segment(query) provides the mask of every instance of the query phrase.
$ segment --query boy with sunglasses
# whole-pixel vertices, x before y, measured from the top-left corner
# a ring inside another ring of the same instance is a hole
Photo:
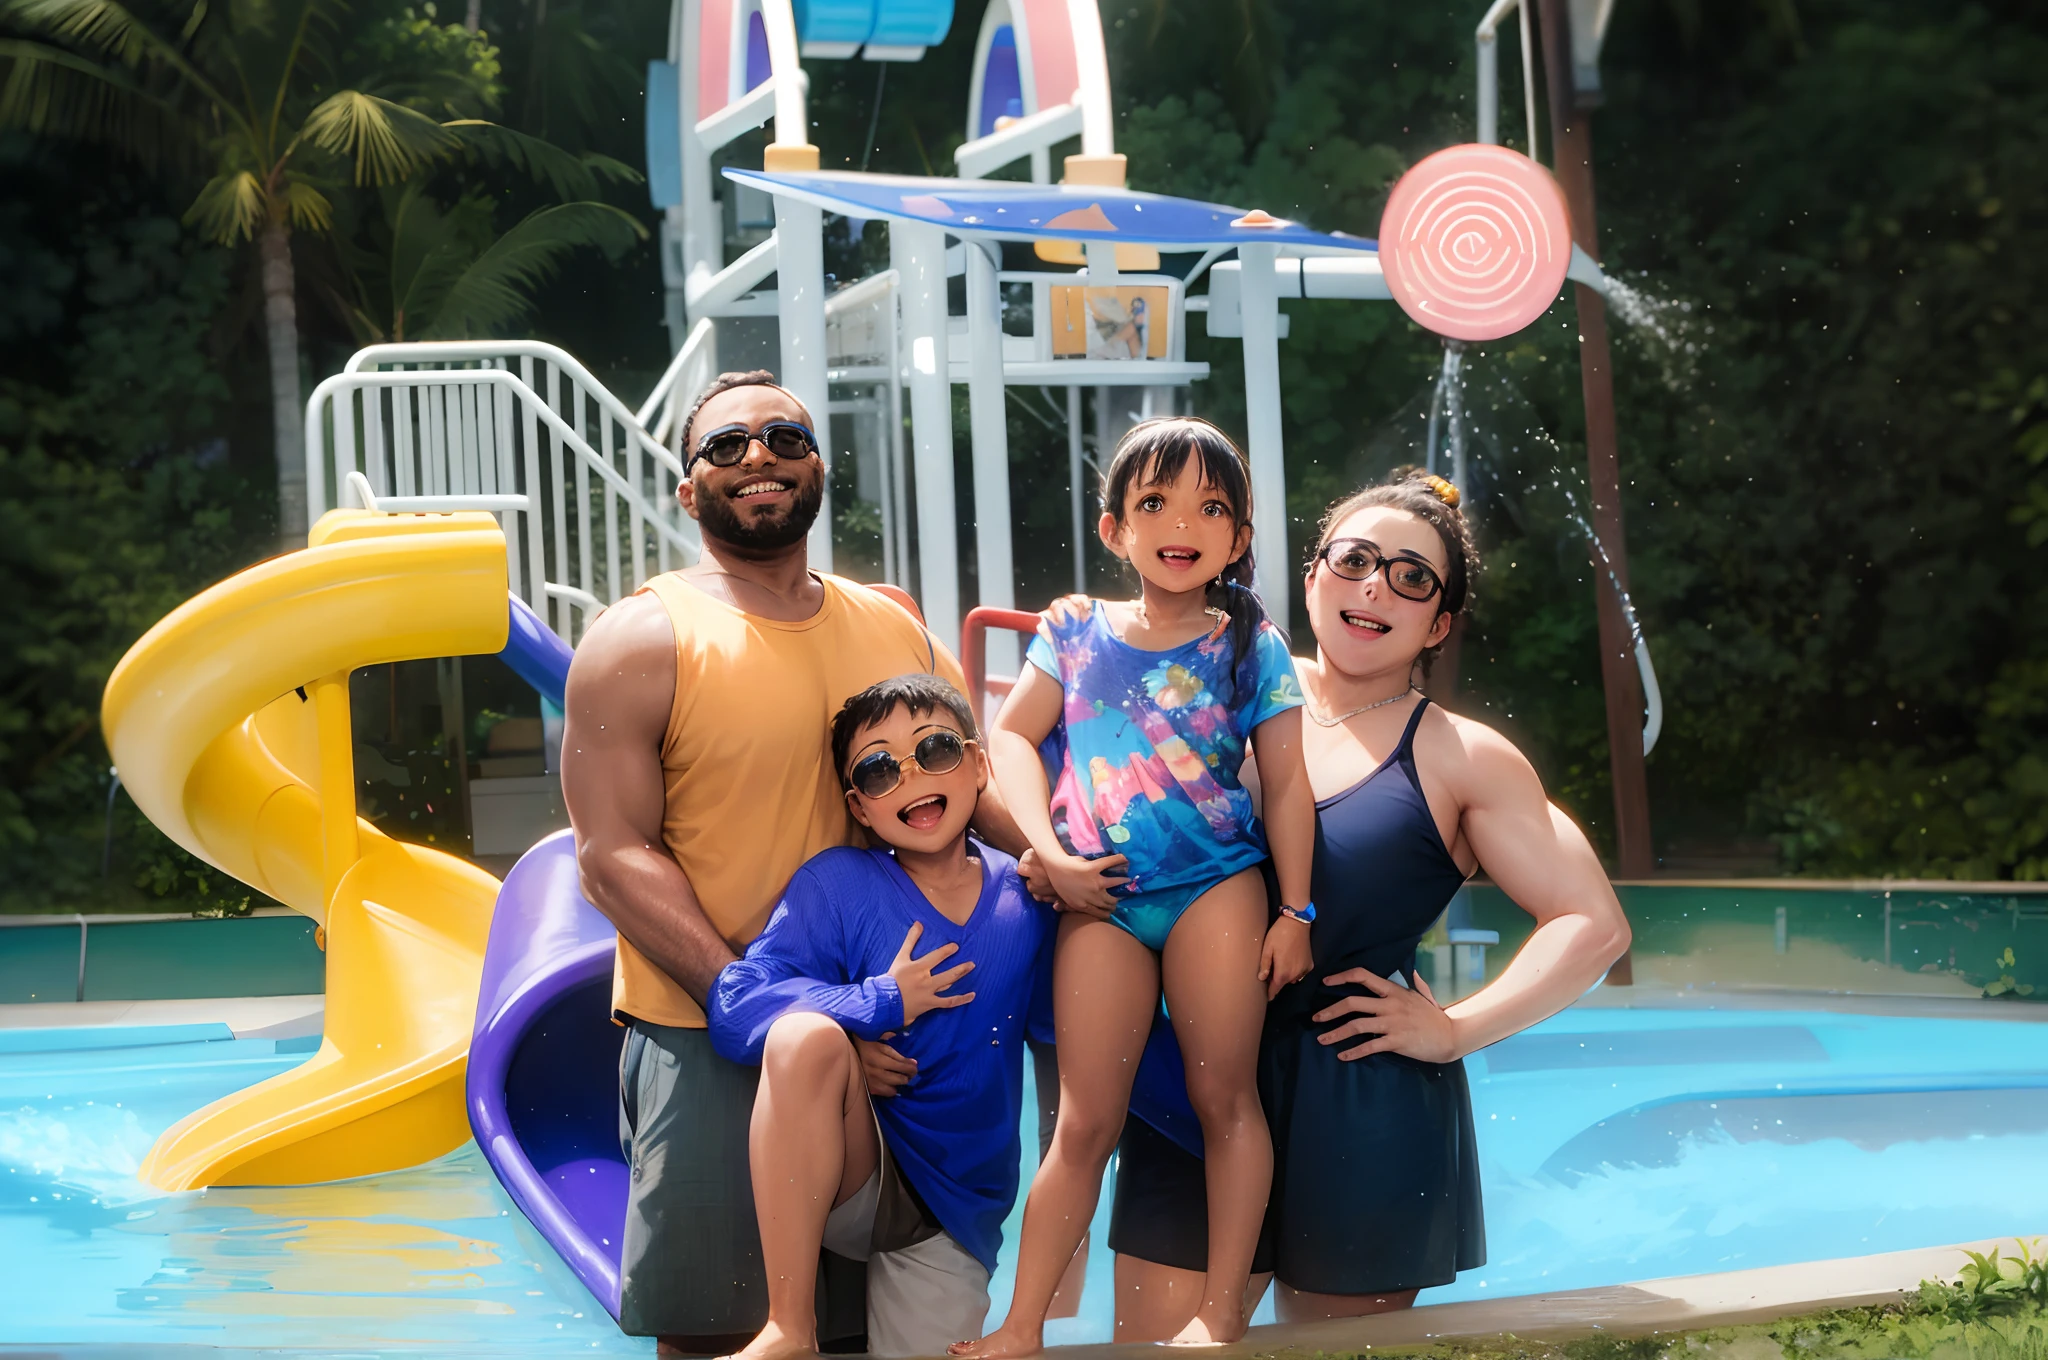
[[[952,1341],[980,1335],[988,1306],[987,1286],[1019,1179],[1021,1083],[1027,1025],[1043,1004],[1054,917],[1025,891],[1012,858],[968,837],[968,825],[989,775],[969,705],[956,688],[934,675],[912,674],[879,683],[850,698],[833,722],[832,749],[850,811],[875,844],[827,850],[798,870],[762,933],[718,978],[708,1007],[711,1040],[721,1056],[763,1068],[748,1141],[769,1298],[769,1324],[742,1355],[756,1360],[814,1350],[819,1248],[868,1261],[868,1349],[877,1356],[937,1355]],[[888,1042],[915,1070],[909,1081],[876,1103],[851,1038]]]

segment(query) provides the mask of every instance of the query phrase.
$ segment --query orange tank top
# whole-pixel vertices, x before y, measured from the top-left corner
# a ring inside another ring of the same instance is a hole
[[[936,672],[964,690],[961,667],[903,607],[859,583],[820,573],[825,599],[814,617],[788,623],[745,613],[671,574],[651,578],[641,589],[657,597],[670,617],[678,648],[675,694],[661,753],[665,791],[663,842],[687,876],[709,921],[735,951],[741,951],[761,930],[795,870],[818,852],[858,840],[830,754],[830,722],[847,698],[874,683],[909,672]],[[614,1013],[661,1025],[703,1028],[703,1009],[677,984],[621,936],[613,986]]]

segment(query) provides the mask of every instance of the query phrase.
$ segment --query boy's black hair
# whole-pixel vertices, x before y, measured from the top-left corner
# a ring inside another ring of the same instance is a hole
[[[833,720],[831,734],[832,758],[844,790],[851,787],[847,767],[854,737],[863,729],[883,720],[899,708],[908,708],[914,714],[929,714],[944,708],[958,723],[965,738],[976,739],[977,731],[971,706],[957,688],[939,675],[915,672],[881,681],[850,697]]]

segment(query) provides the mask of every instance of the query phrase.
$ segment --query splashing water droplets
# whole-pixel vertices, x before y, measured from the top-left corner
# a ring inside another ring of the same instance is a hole
[[[1706,324],[1691,301],[1660,296],[1643,286],[1632,284],[1618,274],[1609,274],[1605,296],[1608,309],[1656,365],[1665,386],[1674,391],[1688,387],[1697,375],[1697,362],[1713,326]]]

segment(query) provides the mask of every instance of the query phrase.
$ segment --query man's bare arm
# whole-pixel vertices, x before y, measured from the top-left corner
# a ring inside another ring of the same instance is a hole
[[[736,956],[707,919],[687,877],[666,848],[661,835],[666,796],[660,756],[677,681],[673,627],[656,598],[634,595],[609,608],[590,629],[575,652],[568,680],[562,762],[563,793],[574,830],[584,893],[630,943],[703,1005],[717,973]]]
[[[1012,856],[1021,858],[1031,846],[1007,804],[996,781],[992,778],[981,794],[971,826],[975,834],[985,843]],[[950,681],[963,674],[960,664],[950,651],[934,640],[932,644],[937,661],[936,672]],[[983,748],[992,757],[989,732],[983,731],[981,738]]]

